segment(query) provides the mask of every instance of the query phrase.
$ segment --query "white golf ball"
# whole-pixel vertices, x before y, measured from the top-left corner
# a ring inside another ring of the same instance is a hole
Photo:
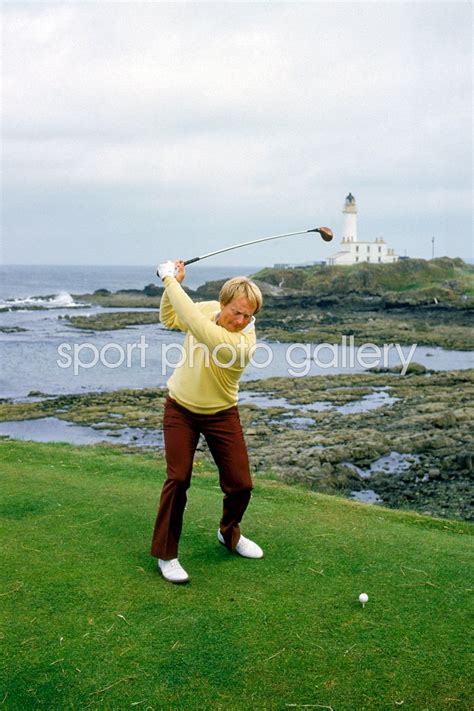
[[[359,602],[364,605],[368,602],[368,595],[365,593],[361,593],[359,596]]]

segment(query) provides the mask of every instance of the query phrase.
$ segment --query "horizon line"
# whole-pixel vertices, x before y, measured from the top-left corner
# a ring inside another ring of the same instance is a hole
[[[78,267],[121,268],[145,268],[156,269],[156,267],[150,266],[147,264],[113,264],[105,263],[103,264],[97,263],[20,263],[16,262],[2,263],[0,261],[0,267],[18,266],[27,267]],[[253,264],[246,265],[242,264],[213,264],[214,267],[224,268],[233,267],[240,267],[245,268],[258,266],[259,268],[263,265]],[[197,264],[192,268],[202,268],[204,264]]]
[[[153,271],[156,270],[156,266],[151,266],[147,264],[136,264],[82,263],[22,263],[14,262],[4,263],[0,262],[0,268],[5,267],[72,267],[95,268],[148,268]],[[266,268],[274,268],[275,264],[271,265],[267,264],[230,264],[216,263],[211,266],[217,268],[257,268],[261,269]],[[402,261],[406,259],[430,261],[434,259],[446,258],[451,259],[460,259],[465,262],[474,262],[474,256],[464,257],[457,255],[453,257],[446,255],[438,255],[433,258],[419,257],[402,256]],[[280,262],[291,266],[312,266],[327,261],[323,259],[321,260],[315,260],[311,263],[300,263]],[[197,263],[193,265],[193,269],[201,269],[205,265]],[[361,265],[367,262],[360,262]]]

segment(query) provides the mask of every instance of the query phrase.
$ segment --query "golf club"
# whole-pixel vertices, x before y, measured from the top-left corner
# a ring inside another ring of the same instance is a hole
[[[261,242],[297,235],[313,232],[318,232],[324,241],[328,242],[333,239],[333,234],[331,229],[327,227],[319,227],[300,231],[276,235],[237,244],[199,256],[184,261],[184,266],[218,254],[232,250]]]

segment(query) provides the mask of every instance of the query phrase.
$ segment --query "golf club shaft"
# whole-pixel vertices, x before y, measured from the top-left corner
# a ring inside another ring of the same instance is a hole
[[[202,255],[185,261],[184,264],[185,266],[190,264],[215,255],[232,250],[243,247],[262,242],[297,235],[318,231],[316,228],[314,229],[309,229],[266,237],[237,244]]]

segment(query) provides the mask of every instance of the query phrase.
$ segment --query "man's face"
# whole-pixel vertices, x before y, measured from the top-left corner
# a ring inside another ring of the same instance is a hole
[[[255,308],[244,295],[236,298],[225,306],[221,304],[221,311],[218,320],[218,324],[231,332],[238,332],[244,329],[249,323],[255,310]]]

